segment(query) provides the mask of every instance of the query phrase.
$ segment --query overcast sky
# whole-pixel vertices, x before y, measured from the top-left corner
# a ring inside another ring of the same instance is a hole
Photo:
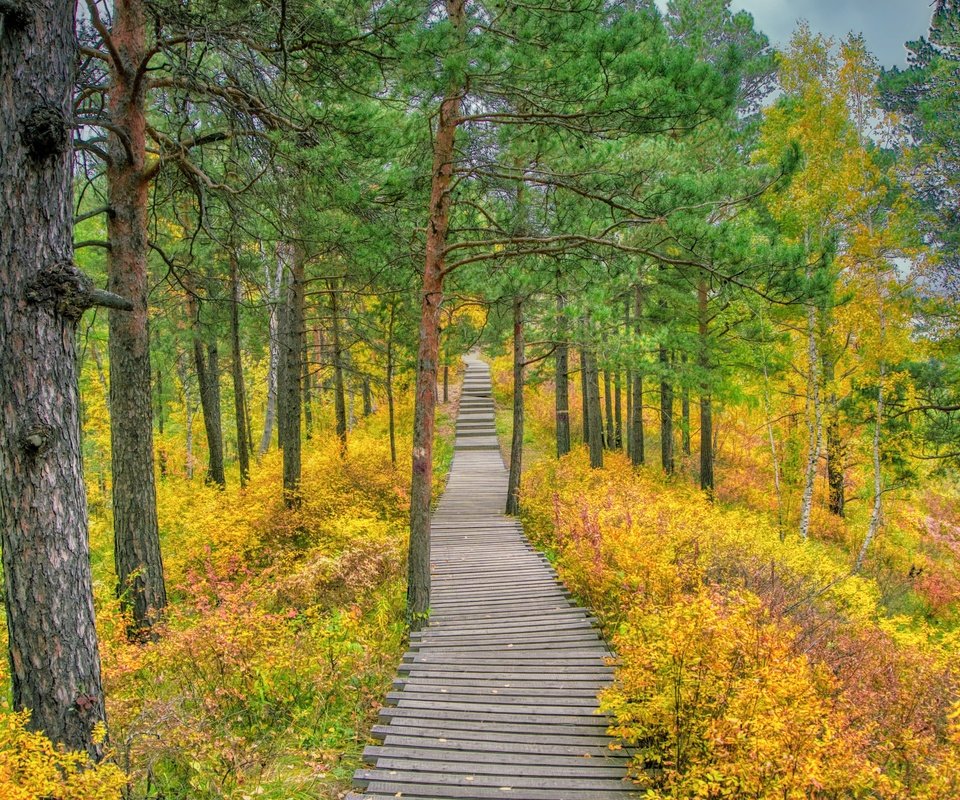
[[[743,9],[751,13],[755,20],[755,27],[767,34],[774,45],[787,44],[799,18],[806,19],[813,31],[840,39],[851,31],[863,33],[868,47],[884,66],[901,66],[907,63],[903,44],[926,33],[932,11],[930,0],[732,0],[731,5],[735,10]],[[656,0],[662,7],[666,2]]]

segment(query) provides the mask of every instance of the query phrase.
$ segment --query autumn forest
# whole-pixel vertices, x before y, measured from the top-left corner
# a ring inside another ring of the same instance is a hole
[[[391,797],[540,799],[960,799],[960,2],[934,0],[926,34],[905,43],[906,65],[884,68],[859,32],[830,37],[801,20],[780,47],[732,0],[32,0],[0,0],[0,540],[4,617],[0,624],[0,797],[16,800],[186,800]],[[444,572],[467,556],[494,559],[490,568]]]

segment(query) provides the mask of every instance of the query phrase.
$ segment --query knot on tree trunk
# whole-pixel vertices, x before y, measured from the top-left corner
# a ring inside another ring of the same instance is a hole
[[[20,437],[22,446],[26,452],[33,455],[37,455],[44,451],[49,443],[53,435],[53,427],[43,420],[35,419],[23,432]]]
[[[71,262],[63,261],[53,263],[40,270],[26,291],[26,298],[30,303],[50,305],[57,313],[73,321],[77,321],[88,308],[99,306],[129,311],[133,309],[133,303],[118,295],[97,289],[91,279],[84,274]]]
[[[5,28],[9,30],[21,30],[26,27],[30,19],[29,13],[23,5],[15,0],[0,0],[0,16],[2,16]],[[0,32],[2,32],[3,27],[0,27]]]
[[[66,119],[61,109],[50,103],[42,103],[31,109],[22,125],[21,133],[23,142],[30,156],[37,161],[43,161],[61,154],[66,150],[68,139],[68,127]]]

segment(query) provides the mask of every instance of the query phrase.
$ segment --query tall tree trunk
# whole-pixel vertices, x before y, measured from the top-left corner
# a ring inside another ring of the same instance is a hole
[[[643,465],[645,461],[645,439],[643,421],[643,372],[639,364],[637,365],[630,390],[632,394],[631,427],[632,444],[631,463],[635,466]],[[642,287],[638,284],[635,288],[635,302],[634,331],[636,342],[640,342],[643,306],[643,294]]]
[[[692,451],[691,442],[691,410],[689,386],[685,382],[681,389],[681,446],[683,455],[690,456]]]
[[[814,488],[821,447],[822,413],[820,399],[820,378],[818,366],[820,362],[816,336],[816,308],[811,304],[808,309],[807,353],[809,366],[807,394],[808,451],[801,507],[799,530],[801,538],[806,539],[809,534],[809,527],[812,511]]]
[[[146,54],[146,10],[142,0],[117,0],[113,5],[112,42],[121,60],[111,60],[111,83],[108,100],[111,128],[108,147],[109,157],[106,173],[108,200],[107,230],[111,247],[107,261],[110,290],[134,302],[134,311],[129,313],[112,310],[109,315],[109,336],[114,533],[118,593],[124,607],[131,611],[133,636],[146,635],[167,604],[158,528],[153,456],[153,432],[148,311],[147,219],[148,189],[154,167],[146,167],[145,81],[136,73]]]
[[[589,448],[591,468],[603,468],[603,426],[599,384],[600,380],[596,357],[592,350],[584,350],[587,376],[587,385],[589,428],[590,433]]]
[[[519,494],[522,471],[522,461],[524,430],[525,351],[522,308],[522,301],[519,296],[514,298],[513,309],[513,423],[506,507],[506,514],[515,516],[519,514]]]
[[[621,372],[617,369],[613,374],[614,412],[614,427],[613,446],[615,450],[623,450],[623,420],[622,397],[622,387]]]
[[[626,454],[632,461],[634,449],[633,414],[633,369],[629,366],[625,372],[625,384],[626,406],[625,412],[626,434]],[[631,330],[631,316],[632,298],[629,294],[625,299],[624,320],[624,336],[629,338]]]
[[[872,444],[873,486],[873,503],[867,533],[859,551],[854,567],[855,572],[861,571],[871,544],[878,533],[882,520],[883,479],[881,457],[881,443],[882,427],[884,416],[886,364],[884,356],[884,348],[886,329],[886,317],[883,299],[882,281],[879,272],[876,277],[877,290],[880,298],[879,313],[879,334],[880,348],[879,373],[874,430]]]
[[[558,341],[555,353],[555,409],[557,457],[562,457],[570,452],[571,444],[569,410],[569,348],[567,340],[567,329],[566,318],[564,314],[565,298],[561,292],[557,296],[558,320]]]
[[[394,378],[394,329],[396,305],[391,303],[387,334],[386,353],[386,364],[385,387],[388,410],[388,428],[391,462],[395,467],[397,459],[395,414],[393,384]]]
[[[271,272],[269,265],[265,266],[266,300],[270,306],[269,327],[269,359],[267,377],[267,398],[264,419],[264,426],[258,453],[260,459],[268,450],[272,441],[274,421],[276,414],[278,387],[278,376],[280,365],[280,322],[281,310],[280,301],[286,276],[281,251],[277,248],[275,274]]]
[[[306,439],[311,439],[313,427],[312,400],[311,382],[312,368],[308,338],[305,330],[302,345],[302,354],[301,363],[302,367],[301,380],[302,395],[303,417]]]
[[[707,377],[710,368],[708,287],[705,277],[701,276],[697,289],[698,303],[698,328],[699,340],[698,363],[701,373],[700,402],[700,487],[711,496],[714,490],[714,464],[712,398]]]
[[[336,423],[336,434],[339,440],[341,454],[345,454],[347,446],[347,433],[348,429],[345,390],[343,355],[341,335],[339,301],[337,281],[331,278],[328,282],[330,298],[332,345],[332,361],[334,376],[334,392]]]
[[[156,410],[157,431],[160,437],[163,437],[165,426],[165,401],[164,392],[163,373],[162,369],[158,367],[156,371],[156,395],[157,399]],[[165,479],[167,474],[167,452],[162,442],[158,450],[158,463],[161,479]],[[99,358],[99,351],[95,350],[95,355]]]
[[[586,345],[582,345],[580,349],[581,404],[582,416],[582,437],[583,441],[588,447],[591,439],[590,430],[589,371],[589,357]]]
[[[442,380],[443,390],[443,402],[445,403],[449,402],[449,366],[444,363],[443,370],[443,376]]]
[[[187,283],[188,296],[187,303],[191,320],[193,353],[208,449],[208,458],[207,481],[225,489],[223,438],[220,408],[219,375],[219,360],[215,342],[209,340],[205,345],[200,319],[199,303],[191,284]]]
[[[668,476],[675,472],[674,456],[673,425],[673,413],[674,395],[673,388],[667,377],[667,371],[669,367],[669,356],[665,345],[659,345],[659,359],[663,376],[660,385],[660,412],[661,457],[662,469]]]
[[[362,381],[362,390],[363,416],[366,417],[370,416],[373,412],[373,401],[370,378],[368,375],[364,375]]]
[[[185,412],[185,469],[187,480],[192,480],[194,473],[193,436],[194,414],[195,408],[189,384],[188,372],[186,364],[186,353],[179,353],[177,360],[177,371],[183,392]]]
[[[844,463],[846,455],[846,448],[840,434],[838,399],[833,387],[836,360],[830,348],[825,346],[822,358],[824,385],[829,388],[826,402],[827,410],[827,419],[825,428],[829,503],[830,512],[842,518],[845,513],[845,492]]]
[[[0,437],[0,528],[10,672],[14,709],[31,709],[30,726],[69,748],[100,757],[102,748],[93,742],[93,726],[105,718],[89,561],[86,495],[82,471],[76,328],[84,300],[71,295],[67,276],[74,273],[72,239],[72,148],[69,137],[75,64],[74,4],[65,0],[37,0],[24,7],[25,22],[0,13],[0,209],[0,406],[3,410]]]
[[[611,375],[609,369],[603,369],[604,398],[604,409],[606,425],[606,429],[604,439],[605,448],[611,450],[614,448],[614,424]]]
[[[237,445],[241,487],[245,487],[249,480],[250,448],[248,436],[249,428],[240,339],[239,312],[242,296],[242,290],[239,278],[239,266],[236,254],[232,249],[229,256],[230,276],[230,323],[231,367],[236,423]]]
[[[461,114],[461,103],[466,90],[465,78],[452,77],[440,107],[433,139],[433,162],[421,297],[421,313],[417,362],[412,455],[410,530],[408,561],[407,614],[411,629],[418,630],[425,625],[430,601],[430,509],[433,473],[433,444],[435,421],[435,393],[438,367],[440,310],[443,297],[444,265],[451,201],[450,189],[456,160],[455,141]],[[466,34],[465,0],[445,0],[446,12],[453,28],[462,39]]]
[[[283,454],[283,491],[285,504],[290,508],[298,508],[302,501],[300,486],[301,482],[301,386],[304,321],[304,253],[299,245],[286,245],[284,260],[290,271],[280,318],[280,368],[278,374],[278,435]]]

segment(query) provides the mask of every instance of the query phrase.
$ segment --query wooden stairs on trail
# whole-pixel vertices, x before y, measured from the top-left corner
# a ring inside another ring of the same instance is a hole
[[[611,681],[610,654],[585,610],[573,604],[546,559],[529,545],[517,520],[504,516],[507,476],[495,433],[489,369],[480,359],[468,356],[457,424],[454,457],[446,489],[432,520],[432,587],[430,626],[413,636],[397,680],[373,733],[382,743],[363,752],[371,768],[357,770],[353,781],[358,790],[346,800],[419,800],[507,798],[511,800],[630,800],[634,786],[626,777],[626,754],[609,748],[608,720],[597,713],[596,692]]]

